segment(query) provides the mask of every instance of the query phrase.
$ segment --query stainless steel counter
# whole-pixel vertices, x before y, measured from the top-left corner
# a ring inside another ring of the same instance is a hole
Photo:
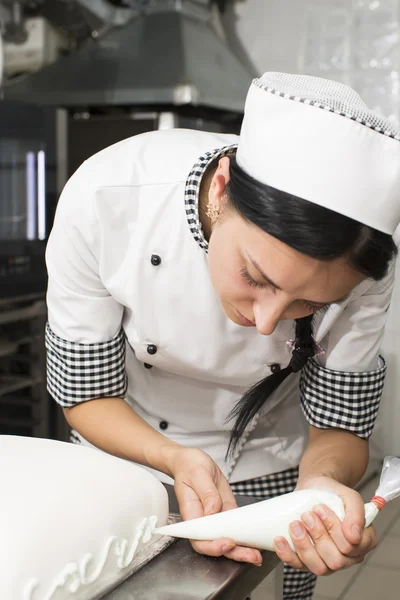
[[[268,593],[265,600],[280,600],[282,596],[282,566],[274,553],[263,552],[263,565],[259,567],[243,563],[239,563],[223,558],[213,558],[197,554],[187,540],[176,540],[171,545],[118,587],[104,596],[103,600],[244,600],[267,577]],[[170,512],[179,512],[172,486],[166,486],[170,499]],[[251,503],[256,499],[237,495],[239,507]]]

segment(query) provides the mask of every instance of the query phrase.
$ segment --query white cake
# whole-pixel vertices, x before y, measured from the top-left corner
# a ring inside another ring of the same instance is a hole
[[[12,436],[0,436],[0,600],[90,600],[128,576],[135,568],[144,549],[160,538],[152,533],[156,524],[165,525],[168,517],[168,497],[165,489],[155,477],[144,469],[129,462],[90,448],[56,441]]]

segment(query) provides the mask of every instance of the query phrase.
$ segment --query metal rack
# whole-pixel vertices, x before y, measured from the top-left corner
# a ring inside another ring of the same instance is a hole
[[[8,299],[0,301],[0,434],[23,435],[37,437],[53,437],[52,424],[52,402],[46,390],[45,371],[46,373],[45,356],[44,332],[47,313],[44,295],[34,295]]]

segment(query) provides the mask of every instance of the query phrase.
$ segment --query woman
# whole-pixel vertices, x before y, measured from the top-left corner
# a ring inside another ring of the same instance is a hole
[[[379,351],[392,290],[396,247],[391,237],[400,219],[398,188],[400,172],[399,133],[389,122],[372,113],[349,87],[308,77],[268,73],[250,86],[240,137],[182,130],[154,132],[125,140],[95,155],[79,168],[63,190],[47,251],[49,320],[47,330],[49,391],[63,408],[76,440],[149,467],[166,483],[173,480],[182,515],[186,519],[235,507],[233,492],[268,498],[291,490],[315,487],[329,489],[342,496],[347,510],[343,525],[327,508],[319,507],[291,525],[296,554],[282,537],[275,540],[277,554],[285,563],[284,599],[311,599],[316,575],[325,575],[362,561],[378,541],[372,527],[364,529],[363,502],[354,489],[368,463],[368,442],[378,409],[386,368]],[[258,550],[236,546],[231,539],[194,543],[193,548],[202,553],[260,564],[262,558]]]

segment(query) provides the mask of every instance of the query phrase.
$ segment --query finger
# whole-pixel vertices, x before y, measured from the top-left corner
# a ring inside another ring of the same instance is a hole
[[[183,520],[188,520],[204,516],[204,508],[195,490],[186,484],[181,482],[175,482],[175,491],[179,506],[179,510]]]
[[[191,544],[194,550],[200,554],[204,554],[210,556],[217,557],[222,556],[226,553],[230,552],[234,549],[236,545],[233,539],[227,538],[221,538],[221,539],[210,541],[204,541],[190,540]]]
[[[298,556],[291,548],[287,540],[283,537],[277,537],[274,541],[274,550],[277,555],[281,561],[287,564],[295,569],[302,571],[308,571],[307,567],[304,565]]]
[[[224,556],[229,559],[241,562],[246,562],[254,564],[261,565],[262,561],[261,553],[258,550],[241,546],[236,546],[234,541],[228,538],[223,538],[215,541],[198,541],[192,540],[191,542],[192,546],[196,552],[210,556],[217,557]]]
[[[378,537],[374,528],[371,526],[363,530],[360,544],[353,547],[353,551],[348,556],[357,557],[363,557],[370,552],[376,548],[378,544]]]
[[[221,512],[223,503],[221,496],[215,484],[211,474],[207,469],[198,469],[193,475],[190,483],[192,488],[196,493],[199,498],[204,510],[204,515],[209,515]]]
[[[343,534],[348,541],[353,544],[359,544],[361,541],[365,523],[365,510],[364,503],[361,497],[358,493],[352,492],[352,493],[341,499],[343,499],[345,507],[345,516],[342,525]]]
[[[238,507],[237,503],[229,483],[223,475],[218,483],[217,488],[220,494],[222,501],[222,511],[232,510]]]
[[[325,505],[319,505],[314,508],[314,511],[318,516],[340,553],[349,557],[358,557],[364,555],[368,546],[371,537],[368,533],[367,537],[361,537],[359,543],[352,542],[344,535],[343,524],[334,512]],[[363,538],[363,544],[360,543]]]
[[[236,546],[233,550],[224,553],[224,557],[240,562],[245,562],[253,564],[261,567],[262,561],[262,555],[258,550],[241,546]]]
[[[313,573],[318,576],[328,575],[332,572],[318,552],[315,545],[312,542],[305,527],[301,521],[293,521],[289,527],[289,532],[297,554],[302,563]],[[335,548],[333,542],[331,547]]]
[[[361,562],[360,558],[353,558],[346,555],[342,554],[330,535],[322,522],[317,515],[310,512],[302,514],[302,521],[308,533],[312,540],[314,548],[319,556],[331,572],[334,572],[352,565]],[[308,563],[302,555],[302,561]]]
[[[189,483],[185,482],[176,482],[175,489],[182,517],[185,520],[191,519],[214,513],[220,512],[222,505],[222,500],[209,472],[203,469],[200,473],[195,475]]]
[[[377,534],[373,526],[372,525],[367,528],[364,529],[363,534],[362,543],[365,543],[366,554],[367,553],[373,550],[377,547],[379,543],[379,539]]]

